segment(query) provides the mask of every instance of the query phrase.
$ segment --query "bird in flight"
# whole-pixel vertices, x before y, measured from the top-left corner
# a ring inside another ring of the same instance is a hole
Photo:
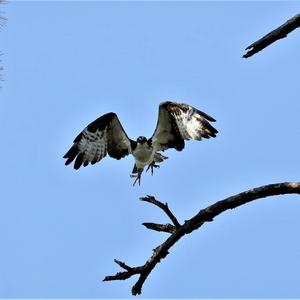
[[[187,104],[167,101],[160,103],[159,108],[157,125],[152,137],[148,139],[143,136],[139,136],[136,141],[129,138],[123,128],[117,115],[112,112],[106,114],[98,118],[87,126],[74,140],[73,145],[64,156],[66,160],[65,165],[69,165],[75,158],[74,169],[78,169],[83,165],[85,168],[89,163],[94,164],[98,162],[108,154],[111,158],[120,159],[130,154],[134,155],[135,163],[132,172],[131,177],[135,179],[133,185],[141,182],[141,175],[147,165],[147,172],[150,168],[153,176],[153,169],[160,166],[156,164],[162,162],[168,158],[159,152],[164,151],[170,148],[174,148],[178,151],[182,151],[185,146],[185,140],[200,140],[203,138],[215,137],[218,132],[209,122],[215,122],[215,119],[203,112]]]

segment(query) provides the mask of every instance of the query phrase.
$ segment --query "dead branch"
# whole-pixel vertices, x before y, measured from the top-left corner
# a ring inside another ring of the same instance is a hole
[[[130,267],[126,264],[118,260],[113,260],[126,271],[119,272],[112,276],[106,276],[102,281],[124,280],[129,278],[134,275],[139,275],[138,280],[132,288],[132,294],[137,295],[141,294],[143,284],[151,272],[159,262],[169,254],[169,249],[181,238],[185,235],[190,233],[202,226],[206,222],[212,221],[214,217],[229,209],[232,209],[254,200],[264,198],[270,196],[289,194],[300,194],[300,182],[287,182],[283,183],[279,183],[266,185],[246,191],[217,202],[198,212],[195,216],[188,220],[181,226],[175,217],[166,204],[162,203],[151,196],[149,196],[140,200],[154,204],[163,210],[173,221],[174,225],[168,224],[164,225],[152,223],[144,223],[145,226],[150,229],[167,232],[171,234],[163,243],[154,249],[151,256],[144,265],[136,267]],[[159,230],[164,226],[170,226],[168,230]]]
[[[151,203],[157,206],[163,210],[167,215],[170,219],[176,228],[182,227],[172,212],[169,210],[168,205],[167,203],[164,204],[154,198],[153,196],[147,195],[147,197],[143,197],[139,199],[142,201],[143,201]]]
[[[174,225],[167,223],[169,224],[160,224],[145,222],[141,224],[143,225],[148,229],[149,229],[162,232],[173,233],[176,231],[176,227]]]
[[[300,27],[300,14],[298,14],[293,17],[280,26],[263,37],[250,45],[245,50],[250,50],[245,54],[242,57],[247,58],[255,54],[268,46],[278,40],[284,38],[292,31],[299,27]]]

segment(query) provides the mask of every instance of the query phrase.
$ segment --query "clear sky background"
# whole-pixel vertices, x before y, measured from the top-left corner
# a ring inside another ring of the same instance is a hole
[[[162,212],[154,206],[138,201],[139,197],[150,194],[167,203],[181,222],[193,216],[201,209],[217,201],[250,188],[266,184],[300,180],[300,87],[299,80],[300,58],[300,30],[295,32],[251,58],[243,60],[244,48],[300,11],[300,2],[42,2],[10,1],[2,7],[7,21],[0,34],[4,80],[0,92],[1,147],[0,254],[0,297],[131,297],[130,290],[137,278],[119,282],[101,282],[103,278],[120,270],[113,262],[114,257],[134,266],[144,264],[155,247],[167,238],[167,234],[149,231],[142,226],[142,222],[169,222]],[[264,199],[223,214],[196,232],[184,238],[172,248],[169,256],[159,264],[146,281],[142,297],[300,297],[300,196],[294,195]],[[98,164],[76,171],[71,167],[66,167],[62,157],[72,144],[73,139],[87,124],[103,114],[112,111],[117,113],[128,135],[134,139],[140,135],[151,136],[155,128],[159,102],[169,100],[189,103],[218,119],[214,126],[219,130],[218,138],[196,142],[188,142],[183,153],[170,150],[165,154],[170,157],[154,175],[143,174],[141,186],[132,187],[132,180],[129,176],[133,166],[133,157],[128,157],[120,161],[106,158]]]

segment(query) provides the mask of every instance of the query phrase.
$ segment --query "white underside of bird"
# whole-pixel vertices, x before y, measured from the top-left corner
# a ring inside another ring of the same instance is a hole
[[[133,155],[135,160],[135,164],[132,172],[131,177],[136,179],[133,183],[139,182],[140,184],[141,175],[145,167],[148,166],[147,171],[151,168],[151,173],[153,176],[153,168],[157,168],[160,166],[155,163],[159,163],[163,161],[168,158],[155,150],[155,148],[151,146],[149,146],[147,142],[143,142],[145,143],[137,143],[137,147],[133,150],[132,155]]]

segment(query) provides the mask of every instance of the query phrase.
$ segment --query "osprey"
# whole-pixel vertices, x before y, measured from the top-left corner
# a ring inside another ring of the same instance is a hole
[[[215,137],[218,132],[208,121],[215,122],[215,119],[203,112],[191,106],[186,104],[167,101],[160,104],[156,128],[150,140],[143,136],[139,136],[136,141],[129,138],[123,128],[116,113],[110,112],[98,118],[87,126],[75,139],[73,145],[64,156],[66,160],[65,164],[68,165],[75,159],[74,168],[78,169],[83,165],[84,167],[91,163],[92,165],[100,161],[107,153],[111,158],[120,159],[130,154],[134,156],[135,162],[131,176],[135,178],[133,186],[137,181],[140,185],[141,175],[145,167],[148,166],[147,171],[150,169],[153,176],[153,168],[160,167],[156,164],[164,161],[167,157],[158,152],[173,148],[179,151],[183,151],[185,144],[184,140],[200,140],[203,138]]]

